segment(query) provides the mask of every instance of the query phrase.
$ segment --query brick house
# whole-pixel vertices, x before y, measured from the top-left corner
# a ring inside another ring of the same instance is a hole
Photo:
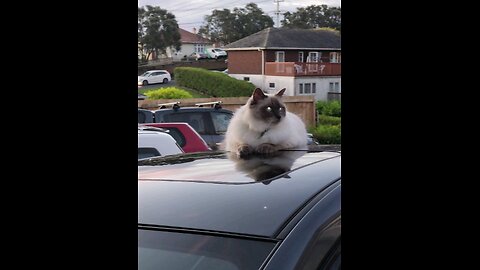
[[[268,28],[229,44],[223,48],[228,51],[228,72],[230,76],[242,80],[247,80],[268,93],[273,93],[281,89],[286,88],[285,94],[290,96],[303,95],[314,95],[316,100],[327,100],[329,96],[340,96],[341,90],[341,38],[339,32],[330,30],[312,29],[294,29]]]

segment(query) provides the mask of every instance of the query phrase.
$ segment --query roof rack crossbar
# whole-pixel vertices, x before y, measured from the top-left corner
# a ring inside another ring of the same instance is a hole
[[[206,105],[211,105],[209,106],[216,108],[214,109],[219,109],[223,107],[221,107],[222,101],[215,101],[214,102],[210,102],[198,103],[194,104],[199,107],[202,107]]]
[[[158,105],[160,109],[161,109],[167,108],[167,106],[172,106],[173,110],[174,108],[175,110],[181,108],[179,107],[181,106],[177,105],[181,103],[178,101],[175,102],[165,103],[157,104],[157,107]]]

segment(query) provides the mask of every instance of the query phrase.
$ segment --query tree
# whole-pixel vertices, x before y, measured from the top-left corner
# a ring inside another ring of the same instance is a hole
[[[214,10],[211,15],[205,16],[205,23],[199,28],[199,33],[205,36],[215,42],[226,44],[230,43],[274,25],[273,19],[267,15],[254,3],[249,3],[243,8],[234,8],[232,12],[228,9],[218,10]]]
[[[161,53],[165,53],[167,47],[173,47],[177,50],[181,50],[180,36],[179,27],[174,15],[159,7],[147,5],[146,8],[138,8],[138,38],[139,48],[142,53],[142,59],[148,59],[151,54],[155,51],[155,56]]]
[[[341,31],[341,7],[329,7],[326,5],[312,5],[305,8],[297,8],[297,11],[292,13],[287,11],[284,15],[284,20],[282,20],[282,26],[288,28],[303,28],[305,29],[326,27],[335,29]]]

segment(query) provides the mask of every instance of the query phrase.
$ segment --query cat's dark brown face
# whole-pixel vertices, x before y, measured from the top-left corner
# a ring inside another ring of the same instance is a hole
[[[252,114],[256,119],[271,123],[276,123],[280,122],[282,118],[286,117],[286,108],[284,104],[281,100],[281,97],[286,89],[283,89],[273,96],[268,96],[263,93],[263,91],[258,88],[254,92],[249,108],[252,110]]]

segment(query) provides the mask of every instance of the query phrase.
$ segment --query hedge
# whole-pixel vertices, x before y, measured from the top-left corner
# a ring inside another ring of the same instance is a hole
[[[317,101],[316,104],[317,113],[320,114],[339,117],[341,116],[341,103],[337,100],[333,100],[335,101]]]
[[[190,88],[213,97],[240,97],[244,96],[247,97],[251,95],[255,87],[252,83],[242,80],[238,80],[220,72],[213,72],[202,68],[182,67],[177,67],[174,71],[176,83],[179,86]]]
[[[182,89],[177,88],[173,87],[168,87],[164,88],[161,88],[157,90],[155,90],[149,91],[144,93],[147,97],[147,99],[155,100],[158,99],[175,99],[192,98],[193,96],[188,92]]]
[[[341,144],[341,125],[321,125],[317,127],[309,130],[309,132],[313,134],[314,137],[318,140],[320,144]]]
[[[341,122],[341,118],[339,117],[324,115],[319,115],[318,118],[319,125],[339,125]]]

